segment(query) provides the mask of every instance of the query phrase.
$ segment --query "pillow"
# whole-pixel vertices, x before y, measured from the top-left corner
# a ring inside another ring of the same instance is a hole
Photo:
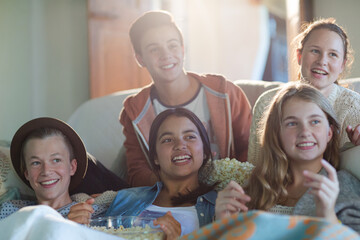
[[[16,173],[12,165],[10,157],[10,147],[0,146],[0,196],[6,194],[11,188],[14,192],[13,188],[18,189],[19,193],[20,191],[21,199],[31,199],[35,197],[34,191],[24,183]],[[10,194],[14,197],[12,198],[17,198],[15,194]],[[7,200],[11,200],[9,199],[7,198]]]
[[[340,153],[340,169],[346,170],[359,179],[360,179],[360,146],[357,146],[350,148]]]

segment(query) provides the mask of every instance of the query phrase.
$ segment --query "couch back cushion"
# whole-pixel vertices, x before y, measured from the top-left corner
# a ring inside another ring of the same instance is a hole
[[[264,81],[246,80],[236,80],[238,81],[233,82],[240,87],[245,93],[250,103],[251,107],[253,107],[256,101],[261,94],[266,91],[280,86],[284,83],[280,82],[268,82]]]
[[[126,97],[139,91],[139,88],[126,91],[121,91],[101,97],[89,100],[82,104],[69,118],[68,122],[77,132],[81,137],[86,147],[87,151],[91,154],[107,168],[111,170],[119,176],[124,178],[127,171],[125,158],[125,150],[123,146],[125,138],[122,132],[122,126],[119,121],[119,115]]]

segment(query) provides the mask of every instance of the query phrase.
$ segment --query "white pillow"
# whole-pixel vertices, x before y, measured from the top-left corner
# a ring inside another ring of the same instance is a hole
[[[360,179],[360,146],[356,146],[351,148],[350,148],[340,153],[340,169],[342,169],[346,170],[359,179]]]
[[[0,146],[0,196],[6,193],[9,189],[13,188],[17,188],[22,196],[23,197],[34,197],[34,191],[28,186],[24,183],[16,173],[13,167],[10,157],[10,148],[8,147]]]

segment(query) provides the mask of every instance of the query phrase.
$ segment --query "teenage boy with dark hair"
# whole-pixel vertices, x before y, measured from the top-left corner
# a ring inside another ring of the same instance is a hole
[[[250,126],[252,117],[250,104],[243,91],[237,86],[220,75],[200,75],[185,71],[183,67],[184,55],[184,47],[182,34],[169,13],[164,11],[152,11],[144,14],[137,19],[130,28],[130,37],[135,53],[136,59],[141,67],[145,67],[151,75],[153,83],[143,89],[135,95],[128,97],[124,102],[124,106],[120,115],[120,123],[124,126],[123,131],[126,138],[125,143],[128,173],[128,181],[131,186],[138,186],[153,185],[158,180],[151,168],[147,158],[149,130],[152,122],[157,114],[169,108],[183,107],[194,112],[199,117],[206,127],[210,138],[212,151],[215,158],[234,157],[241,161],[246,161]]]

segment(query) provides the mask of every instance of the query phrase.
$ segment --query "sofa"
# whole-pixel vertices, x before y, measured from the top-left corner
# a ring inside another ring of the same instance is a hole
[[[70,117],[68,122],[79,134],[82,138],[88,151],[104,164],[108,168],[121,177],[126,179],[126,166],[125,149],[123,145],[125,138],[122,132],[122,127],[118,120],[120,112],[122,108],[122,103],[127,96],[137,93],[140,89],[131,89],[133,90],[120,91],[103,97],[92,99],[82,104]],[[248,98],[251,106],[253,106],[260,95],[267,90],[278,87],[284,83],[280,82],[273,82],[246,80],[238,80],[234,82],[242,88]],[[360,93],[360,78],[343,79],[341,83],[349,88]]]
[[[78,133],[83,140],[87,150],[90,153],[105,166],[120,177],[126,180],[126,162],[125,151],[123,144],[125,138],[122,132],[122,127],[118,120],[124,99],[129,95],[137,93],[140,89],[131,89],[133,90],[120,91],[101,97],[89,100],[85,102],[77,108],[67,121]],[[19,188],[21,194],[28,195],[32,192],[17,176],[12,168],[9,153],[9,144],[0,142],[0,196],[9,190],[15,188]],[[255,81],[249,80],[238,80],[234,82],[242,88],[249,100],[252,107],[257,98],[265,91],[282,85],[284,83],[278,82]],[[355,175],[360,178],[360,164],[357,163],[360,152],[360,147],[354,147],[342,153],[342,163],[341,167],[346,169]],[[351,89],[360,93],[360,78],[343,79],[340,83]],[[11,190],[6,197],[12,198]]]

